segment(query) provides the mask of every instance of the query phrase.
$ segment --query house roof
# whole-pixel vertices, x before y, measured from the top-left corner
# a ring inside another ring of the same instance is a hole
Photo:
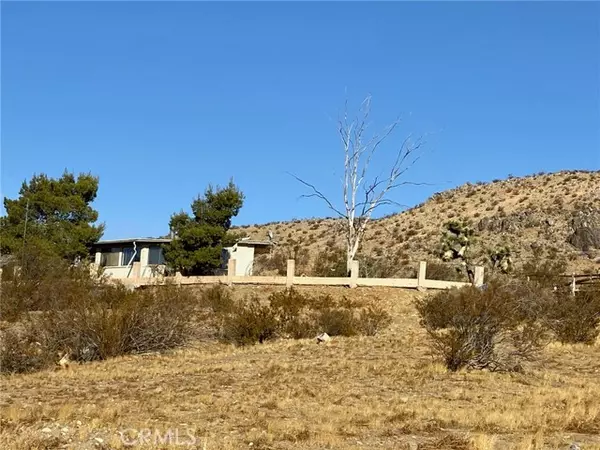
[[[127,244],[133,244],[134,241],[138,244],[145,244],[154,243],[158,244],[169,243],[173,240],[169,238],[124,238],[126,239],[105,240],[101,240],[96,243],[95,246],[102,245]],[[247,239],[243,238],[243,239],[237,241],[237,246],[271,246],[275,243],[271,241],[266,241]]]
[[[237,241],[237,245],[240,246],[271,246],[275,244],[271,241],[264,241],[247,239],[244,239]]]
[[[151,238],[145,237],[147,238],[132,238],[109,240],[99,240],[95,245],[123,244],[133,244],[133,242],[140,244],[155,243],[159,244],[172,242],[170,238]]]

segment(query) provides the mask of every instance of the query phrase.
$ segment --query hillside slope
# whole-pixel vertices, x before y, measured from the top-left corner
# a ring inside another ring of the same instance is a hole
[[[477,232],[477,240],[473,250],[479,262],[486,263],[488,250],[505,244],[510,248],[514,264],[518,266],[533,256],[536,249],[545,257],[554,253],[568,261],[568,271],[600,272],[600,171],[565,171],[549,174],[540,174],[485,183],[466,184],[454,189],[435,194],[425,202],[404,212],[372,221],[361,248],[362,254],[378,257],[392,257],[413,268],[420,259],[435,260],[443,225],[449,220],[466,219]],[[237,231],[242,231],[252,238],[264,239],[271,229],[281,250],[286,251],[294,246],[308,249],[312,259],[318,254],[343,245],[343,233],[338,220],[328,218],[275,223],[239,227]]]

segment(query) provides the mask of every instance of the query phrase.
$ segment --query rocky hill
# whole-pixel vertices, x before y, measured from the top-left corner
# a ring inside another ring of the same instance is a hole
[[[503,246],[509,246],[515,267],[534,257],[565,258],[569,271],[586,272],[600,272],[600,171],[565,171],[549,174],[543,173],[520,178],[512,177],[487,183],[468,183],[457,188],[435,194],[425,202],[406,211],[373,221],[362,244],[361,253],[371,257],[392,259],[402,266],[414,267],[420,259],[435,260],[443,225],[450,220],[465,219],[476,232],[476,241],[472,251],[480,263],[489,263],[488,251]],[[263,224],[239,227],[237,231],[242,231],[252,238],[264,239],[271,229],[278,244],[278,251],[291,254],[294,248],[308,250],[309,258],[314,261],[315,256],[344,245],[340,220],[328,218]]]

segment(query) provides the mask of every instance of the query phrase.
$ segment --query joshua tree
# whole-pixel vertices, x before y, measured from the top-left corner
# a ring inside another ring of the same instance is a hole
[[[459,261],[464,268],[471,283],[474,283],[474,270],[470,253],[470,248],[474,240],[474,233],[473,229],[469,227],[467,223],[463,221],[449,221],[444,226],[444,232],[442,238],[440,255],[443,261]]]

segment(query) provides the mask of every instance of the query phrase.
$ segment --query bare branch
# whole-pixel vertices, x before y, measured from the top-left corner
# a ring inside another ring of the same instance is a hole
[[[290,172],[286,172],[293,177],[298,181],[313,190],[313,194],[305,194],[300,197],[316,197],[321,199],[327,204],[329,208],[340,216],[345,219],[346,215],[340,212],[331,202],[326,196],[313,185],[305,181]]]

